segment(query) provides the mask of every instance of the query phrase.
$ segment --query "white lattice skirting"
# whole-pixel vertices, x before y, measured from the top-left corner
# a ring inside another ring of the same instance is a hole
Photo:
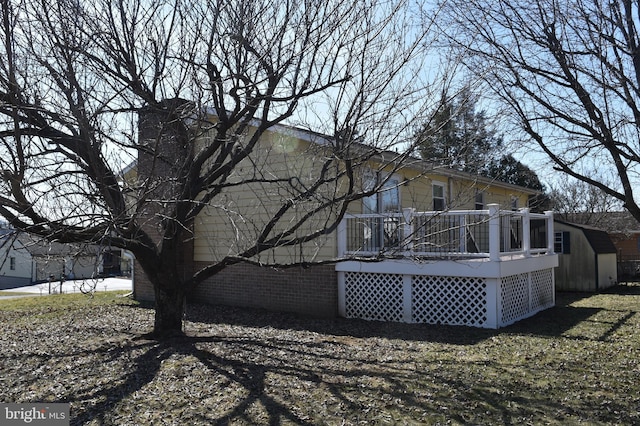
[[[340,313],[347,318],[357,318],[371,320],[416,323],[462,325],[489,328],[499,328],[510,324],[553,306],[555,302],[554,276],[551,268],[500,277],[440,276],[433,275],[356,271],[339,271],[339,289]]]

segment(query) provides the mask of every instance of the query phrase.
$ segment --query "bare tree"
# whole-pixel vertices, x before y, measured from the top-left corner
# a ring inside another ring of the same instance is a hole
[[[181,332],[185,297],[205,279],[238,262],[283,266],[314,264],[313,243],[335,230],[350,203],[379,191],[385,183],[381,178],[373,185],[361,184],[363,166],[392,171],[408,159],[406,154],[392,154],[410,139],[410,125],[431,99],[423,68],[430,27],[413,19],[427,14],[408,1],[351,1],[299,2],[266,0],[226,1],[95,0],[90,6],[72,0],[25,2],[3,0],[1,4],[0,107],[0,214],[17,229],[60,242],[104,243],[131,251],[154,285],[156,305],[154,333],[159,336]],[[322,142],[305,147],[310,164],[290,169],[277,143],[266,150],[261,142],[270,131],[286,124],[305,127]],[[192,241],[198,222],[223,215],[220,235],[211,237],[212,261],[196,269],[183,254]],[[257,200],[270,200],[245,212],[232,195],[238,193],[256,194]],[[287,257],[280,253],[304,253]]]
[[[551,187],[550,195],[552,207],[556,213],[556,217],[574,223],[582,224],[607,229],[610,227],[610,212],[621,211],[621,204],[619,200],[609,195],[603,191],[582,181],[569,181]],[[607,182],[605,178],[599,177],[600,180]]]
[[[535,141],[548,157],[556,169],[597,188],[621,201],[636,219],[640,221],[640,208],[634,189],[638,183],[640,144],[640,40],[638,32],[639,3],[631,0],[598,1],[568,0],[507,1],[499,0],[451,0],[449,4],[449,18],[446,23],[456,26],[454,31],[448,26],[449,42],[464,52],[467,68],[487,83],[487,90],[496,94],[527,139]],[[611,170],[616,180],[605,181],[598,178],[595,171]]]

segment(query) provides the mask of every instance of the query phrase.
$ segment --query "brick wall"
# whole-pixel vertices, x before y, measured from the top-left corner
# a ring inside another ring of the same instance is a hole
[[[202,283],[189,298],[191,302],[263,309],[274,311],[290,312],[319,317],[337,317],[337,276],[333,265],[323,265],[306,269],[298,268],[279,270],[243,264],[239,264],[228,267],[218,274]],[[154,295],[152,286],[141,269],[136,266],[134,287],[136,300],[153,301]]]
[[[260,308],[275,311],[291,312],[320,317],[337,317],[337,276],[333,265],[323,265],[306,269],[298,268],[278,270],[243,264],[238,264],[229,267],[200,285],[190,300],[194,302],[199,302],[241,307]]]
[[[629,259],[640,258],[640,253],[638,241],[638,235],[634,233],[630,235],[620,234],[609,234],[617,250],[618,255],[621,255],[624,260]]]

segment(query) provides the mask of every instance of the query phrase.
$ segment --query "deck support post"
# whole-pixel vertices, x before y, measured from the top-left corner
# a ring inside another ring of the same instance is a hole
[[[500,261],[500,209],[498,204],[488,204],[489,214],[489,256],[491,261]]]
[[[554,228],[553,211],[545,211],[544,213],[547,218],[547,254],[552,255],[554,252],[554,240],[555,242]]]
[[[523,238],[522,245],[523,245],[522,249],[525,257],[531,257],[531,237],[530,212],[530,208],[521,208],[520,211],[523,214],[522,219],[522,230]]]
[[[338,292],[338,315],[343,318],[347,316],[346,313],[346,278],[345,276],[346,272],[338,271],[337,270]]]
[[[337,253],[338,259],[346,255],[347,249],[347,223],[348,215],[345,215],[339,223],[336,231],[337,247]]]
[[[412,275],[403,275],[403,322],[408,323],[413,323],[412,302],[413,297],[412,296]]]
[[[501,303],[499,302],[500,294],[500,278],[487,278],[486,281],[487,285],[486,290],[486,298],[487,318],[485,327],[495,329],[499,328],[500,308]]]

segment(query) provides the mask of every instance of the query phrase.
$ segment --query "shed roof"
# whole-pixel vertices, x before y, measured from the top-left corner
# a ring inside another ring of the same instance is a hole
[[[617,250],[610,237],[606,231],[585,225],[576,224],[555,219],[555,221],[582,231],[590,245],[596,254],[617,253]]]
[[[583,224],[600,229],[605,230],[610,233],[623,234],[629,234],[640,233],[640,223],[626,210],[624,211],[600,212],[564,213],[554,213],[554,217],[559,221],[564,223]]]
[[[20,244],[22,249],[26,249],[31,255],[35,257],[52,256],[56,257],[63,256],[95,256],[100,253],[100,247],[94,244],[69,243],[67,244],[54,241],[50,242],[40,237],[22,232],[14,232],[4,234],[0,233],[0,242],[12,235],[12,240],[16,241]]]

